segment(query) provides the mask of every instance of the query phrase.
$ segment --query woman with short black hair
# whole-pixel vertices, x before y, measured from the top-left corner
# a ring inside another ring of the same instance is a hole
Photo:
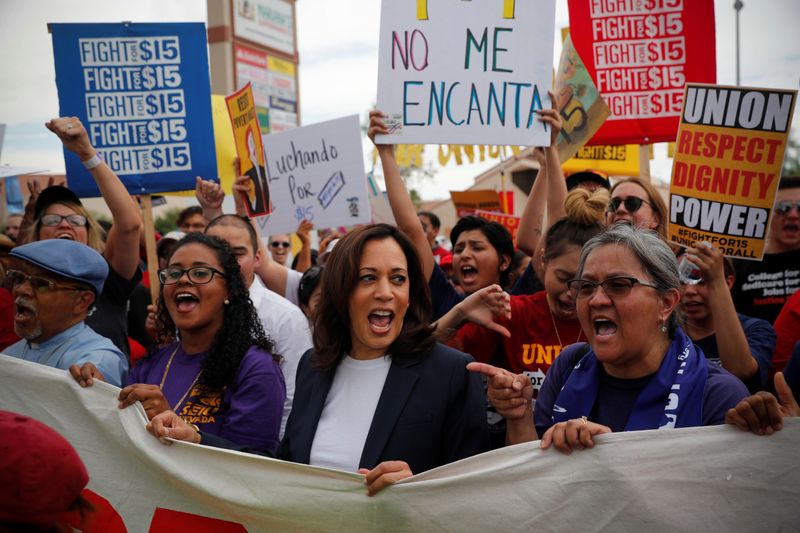
[[[398,480],[484,451],[489,447],[483,387],[478,376],[465,370],[472,357],[434,342],[429,322],[430,301],[420,262],[411,241],[393,226],[379,224],[360,227],[342,238],[331,253],[321,281],[321,299],[314,330],[314,349],[305,354],[298,367],[293,407],[277,457],[285,460],[365,474],[370,495]],[[156,435],[231,448],[230,444],[191,430],[172,413],[163,413],[152,420],[151,431]]]

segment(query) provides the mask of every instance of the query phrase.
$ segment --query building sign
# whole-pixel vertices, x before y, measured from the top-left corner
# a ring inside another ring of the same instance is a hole
[[[256,44],[276,50],[293,56],[295,52],[294,25],[293,7],[291,3],[284,0],[235,0],[233,21],[234,33],[235,37],[248,40]]]

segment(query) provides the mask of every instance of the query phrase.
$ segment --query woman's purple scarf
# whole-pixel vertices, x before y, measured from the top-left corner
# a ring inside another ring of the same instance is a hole
[[[654,374],[637,398],[625,427],[625,431],[703,426],[702,416],[704,392],[708,371],[705,357],[695,346],[682,329],[678,328],[658,371]],[[591,349],[576,365],[557,397],[553,411],[553,423],[590,415],[596,401],[600,380],[601,364]]]

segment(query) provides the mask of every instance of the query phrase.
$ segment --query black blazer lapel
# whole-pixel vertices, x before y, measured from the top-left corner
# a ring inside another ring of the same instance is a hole
[[[315,380],[314,381],[308,404],[305,408],[305,416],[303,421],[301,430],[293,438],[295,442],[292,443],[294,461],[305,464],[310,464],[310,453],[313,441],[320,418],[325,404],[326,399],[331,387],[335,371],[327,371],[325,372],[313,371],[309,377]]]
[[[419,374],[410,368],[397,364],[393,361],[386,379],[367,437],[360,461],[360,466],[372,468],[379,463],[383,451],[389,439],[399,417],[405,407],[410,394],[419,378]]]

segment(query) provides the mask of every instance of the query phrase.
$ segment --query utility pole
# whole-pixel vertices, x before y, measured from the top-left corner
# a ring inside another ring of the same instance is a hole
[[[734,4],[734,8],[736,12],[736,85],[739,86],[740,84],[740,12],[743,7],[743,2],[740,0],[735,0]]]

